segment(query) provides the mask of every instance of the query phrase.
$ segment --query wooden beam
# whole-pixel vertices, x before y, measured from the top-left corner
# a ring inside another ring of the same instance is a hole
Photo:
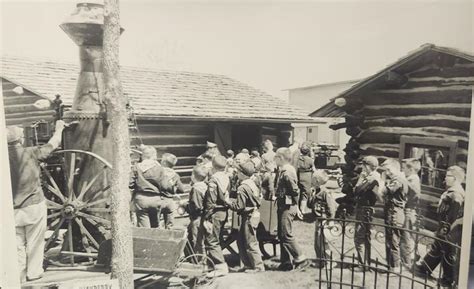
[[[365,104],[372,105],[382,105],[391,104],[393,105],[397,104],[401,105],[414,104],[424,104],[431,103],[435,104],[442,103],[472,103],[472,86],[465,86],[465,89],[461,90],[446,90],[424,91],[417,91],[399,90],[395,91],[391,90],[375,90],[364,94],[358,95]]]

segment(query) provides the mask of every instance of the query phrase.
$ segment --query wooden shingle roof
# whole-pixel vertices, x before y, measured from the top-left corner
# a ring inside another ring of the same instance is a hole
[[[236,80],[222,75],[176,71],[165,71],[123,66],[121,70],[121,78],[124,92],[129,98],[130,103],[138,117],[147,118],[197,119],[212,120],[281,122],[307,122],[312,120],[302,109],[288,104],[284,101]],[[22,58],[3,56],[0,76],[35,93],[53,100],[56,94],[60,94],[66,106],[72,104],[79,72],[79,65],[61,62],[34,60]]]

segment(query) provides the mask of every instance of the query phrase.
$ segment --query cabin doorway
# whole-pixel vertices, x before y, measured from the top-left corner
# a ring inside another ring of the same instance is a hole
[[[260,149],[262,140],[261,139],[260,126],[254,125],[241,124],[237,125],[232,125],[232,148],[235,152],[239,152],[241,149],[245,148],[249,150],[256,148]]]

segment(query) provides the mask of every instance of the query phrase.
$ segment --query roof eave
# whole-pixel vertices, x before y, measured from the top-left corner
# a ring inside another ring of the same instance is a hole
[[[136,117],[139,120],[145,120],[168,121],[194,121],[217,122],[234,122],[257,123],[284,123],[288,124],[293,123],[321,123],[320,119],[310,117],[306,118],[297,118],[293,119],[285,118],[251,118],[229,117],[196,116],[176,115],[167,115],[145,114],[138,114],[137,112]]]

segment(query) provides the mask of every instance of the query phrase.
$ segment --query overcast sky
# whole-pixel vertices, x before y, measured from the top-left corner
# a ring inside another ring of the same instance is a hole
[[[249,1],[189,2],[179,0],[169,1],[125,1],[121,0],[121,23],[125,30],[121,38],[121,64],[171,70],[181,70],[222,74],[232,77],[277,96],[285,96],[283,89],[295,87],[362,78],[372,74],[425,43],[430,43],[457,48],[469,52],[473,51],[473,5],[471,1],[393,1],[301,2],[297,3],[264,1],[254,2]],[[22,2],[3,2],[1,20],[1,53],[19,56],[41,57],[78,62],[78,51],[74,44],[58,26],[74,9],[76,1]]]

